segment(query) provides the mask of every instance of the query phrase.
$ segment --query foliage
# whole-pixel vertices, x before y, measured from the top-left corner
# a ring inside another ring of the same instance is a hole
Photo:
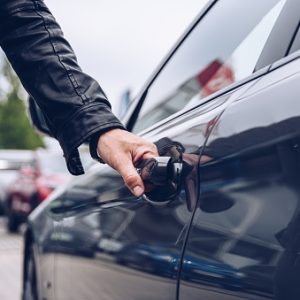
[[[45,146],[42,139],[34,130],[29,121],[24,100],[26,96],[19,80],[9,64],[5,59],[2,62],[0,88],[0,149],[34,149]],[[1,86],[5,86],[5,88],[1,88]]]

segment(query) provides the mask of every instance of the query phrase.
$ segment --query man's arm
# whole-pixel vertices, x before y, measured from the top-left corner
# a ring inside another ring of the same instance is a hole
[[[120,121],[112,114],[110,104],[98,83],[92,78],[83,72],[79,66],[73,50],[64,37],[58,24],[42,0],[1,0],[0,5],[0,44],[28,93],[33,97],[43,112],[53,134],[57,139],[62,147],[69,171],[74,175],[82,174],[83,170],[77,149],[79,145],[90,140],[93,135],[101,133],[98,145],[98,151],[101,155],[103,160],[120,172],[132,192],[135,186],[140,186],[140,192],[135,195],[142,194],[144,187],[142,182],[132,165],[136,160],[148,155],[156,155],[155,146],[132,134],[126,132]],[[118,161],[121,157],[123,162]]]

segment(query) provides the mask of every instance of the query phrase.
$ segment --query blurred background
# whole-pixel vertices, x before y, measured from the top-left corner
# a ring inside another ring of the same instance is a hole
[[[88,0],[84,1],[58,0],[44,0],[61,26],[66,37],[74,49],[81,67],[84,71],[98,80],[112,104],[113,110],[116,114],[120,114],[120,102],[122,97],[129,94],[132,99],[156,67],[208,0],[193,0],[185,1],[175,0],[153,1]],[[71,176],[67,173],[61,151],[55,141],[40,135],[32,128],[27,112],[27,96],[18,79],[6,59],[4,54],[0,51],[0,215],[0,281],[3,288],[0,289],[0,300],[7,300],[20,299],[22,260],[22,235],[28,214],[56,188],[70,180]],[[85,164],[90,163],[86,149],[82,148]]]

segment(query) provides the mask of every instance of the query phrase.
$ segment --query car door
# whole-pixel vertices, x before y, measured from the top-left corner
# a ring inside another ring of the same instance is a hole
[[[97,166],[86,175],[75,181],[58,200],[52,208],[52,214],[59,220],[59,231],[55,257],[56,264],[55,281],[55,289],[56,299],[134,299],[175,299],[177,295],[178,273],[180,269],[182,251],[192,215],[193,199],[197,198],[198,173],[192,169],[188,173],[191,185],[187,185],[172,199],[165,199],[158,205],[155,196],[136,198],[129,193],[118,174],[107,166]],[[208,135],[229,103],[246,92],[250,87],[267,69],[259,70],[252,78],[240,82],[252,73],[274,25],[279,17],[286,4],[286,0],[269,0],[259,4],[261,9],[248,16],[248,12],[252,5],[252,1],[245,1],[241,7],[241,1],[211,1],[206,8],[162,65],[141,94],[140,99],[133,105],[128,118],[128,127],[154,143],[165,137],[181,146],[190,161],[198,160]],[[258,45],[245,54],[245,50],[256,36]],[[224,37],[236,27],[237,31],[228,42]],[[237,82],[235,88],[223,89]],[[228,20],[228,12],[234,15]],[[242,8],[243,14],[236,7]],[[210,44],[203,48],[204,43]],[[239,21],[243,21],[238,28]]]
[[[56,271],[55,290],[57,299],[96,299],[101,297],[105,299],[153,299],[154,295],[160,295],[161,299],[171,299],[175,297],[177,266],[186,225],[178,221],[176,214],[177,206],[186,206],[183,194],[179,196],[171,202],[159,207],[154,206],[142,198],[134,198],[124,185],[118,174],[109,168],[103,167],[95,170],[76,183],[61,197],[61,203],[52,209],[52,213],[61,218],[59,230],[59,244],[56,250]]]
[[[215,125],[202,153],[206,158],[206,162],[200,165],[200,183],[201,193],[192,224],[182,263],[180,291],[180,299],[299,299],[299,205],[299,174],[300,108],[299,104],[300,54],[298,52],[272,65],[269,73],[263,76],[242,95],[232,102]]]

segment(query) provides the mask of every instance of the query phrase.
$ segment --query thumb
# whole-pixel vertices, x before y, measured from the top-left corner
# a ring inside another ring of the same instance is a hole
[[[123,179],[126,185],[135,196],[138,197],[142,196],[145,190],[143,182],[141,178],[137,172],[131,160],[128,159],[122,163],[117,170],[119,172]]]

